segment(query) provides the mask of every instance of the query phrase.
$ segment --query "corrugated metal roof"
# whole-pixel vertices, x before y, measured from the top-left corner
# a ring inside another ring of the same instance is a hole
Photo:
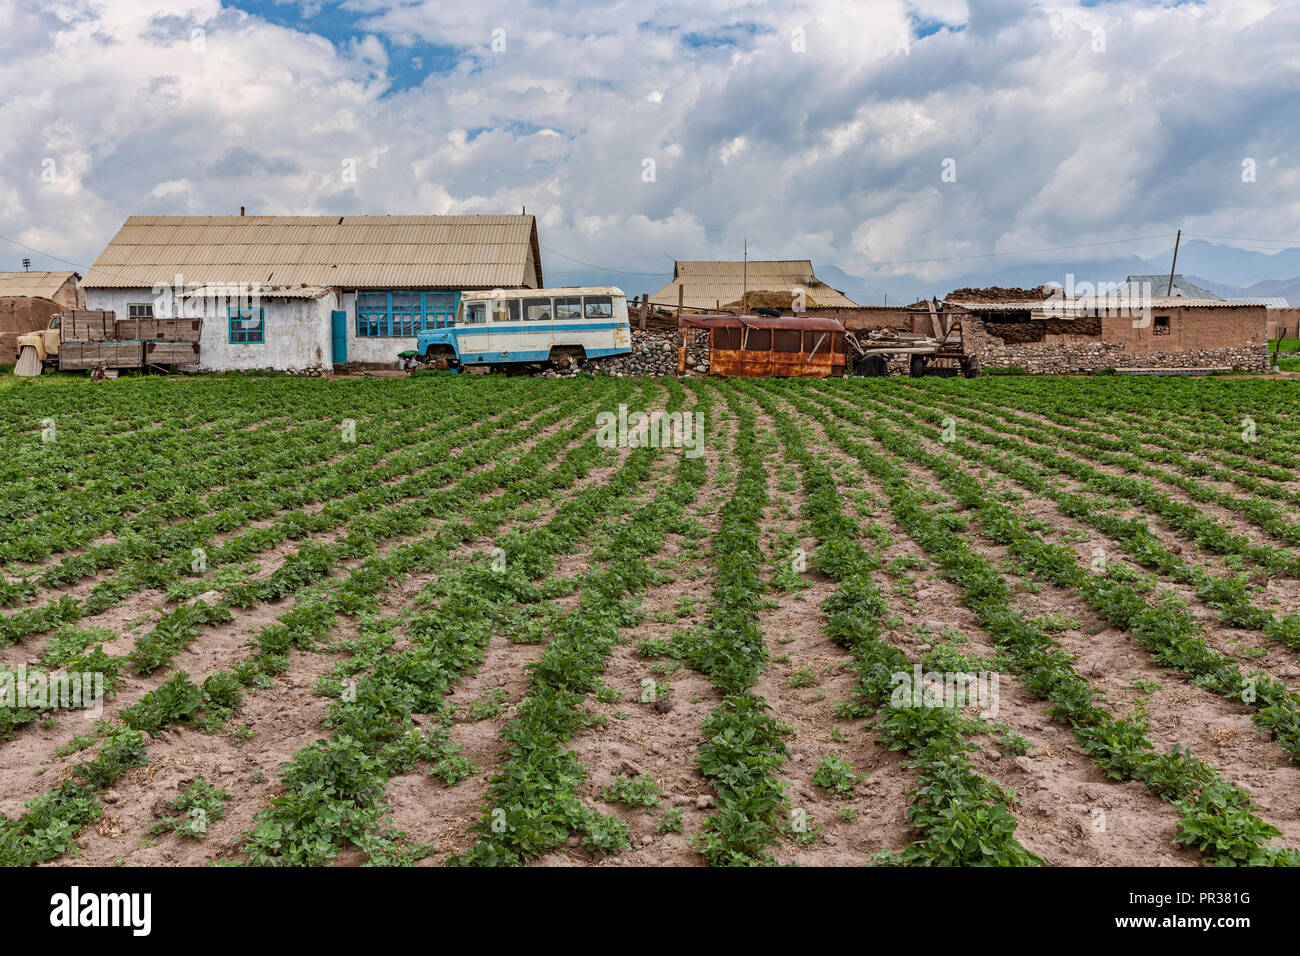
[[[76,272],[48,272],[0,272],[0,297],[29,297],[52,298],[69,279],[75,276]]]
[[[1148,292],[1162,291],[1170,289],[1170,276],[1166,275],[1131,275],[1127,277],[1126,284],[1130,288],[1118,290],[1124,294],[1142,295],[1144,285]],[[1222,298],[1213,292],[1188,281],[1182,274],[1173,274],[1172,295],[1198,299],[1217,299]]]
[[[182,294],[181,298],[233,298],[247,296],[255,296],[268,299],[317,299],[330,294],[330,288],[321,286],[269,286],[252,284],[240,285],[231,285],[218,284],[197,287]]]
[[[745,277],[747,273],[749,291],[789,291],[801,287],[816,305],[851,306],[857,305],[839,290],[834,289],[815,277],[811,260],[754,260],[750,262],[713,260],[676,261],[673,280],[651,296],[651,301],[664,305],[677,305],[678,285],[684,286],[683,303],[686,308],[711,309],[740,299],[746,287]]]
[[[1268,308],[1290,308],[1287,297],[1245,297],[1241,298],[1231,298],[1226,301],[1237,304],[1262,305]]]
[[[526,215],[476,216],[413,216],[135,216],[130,216],[87,273],[83,287],[144,287],[173,282],[179,273],[187,284],[257,283],[279,287],[318,286],[354,288],[523,286],[531,257],[539,283],[542,271],[534,217]]]
[[[1188,308],[1229,308],[1258,307],[1258,303],[1248,303],[1215,299],[1196,299],[1180,296],[1154,296],[1146,299],[1139,297],[1103,297],[1078,297],[1067,300],[1055,299],[1045,299],[1028,301],[974,302],[947,300],[945,304],[958,306],[968,311],[1024,311],[1069,313],[1110,309],[1141,309],[1148,306],[1153,309]]]

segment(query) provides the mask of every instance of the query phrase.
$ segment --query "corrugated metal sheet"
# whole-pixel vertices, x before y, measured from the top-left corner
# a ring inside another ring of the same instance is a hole
[[[179,273],[185,284],[272,283],[278,286],[324,286],[349,288],[521,286],[529,273],[542,274],[534,217],[523,215],[497,216],[318,216],[130,217],[88,271],[83,287],[143,287],[172,282]]]
[[[1024,301],[984,302],[965,302],[958,300],[948,300],[945,304],[958,306],[967,311],[1024,311],[1047,312],[1055,311],[1069,313],[1102,309],[1141,309],[1148,306],[1153,309],[1190,308],[1229,308],[1258,307],[1258,304],[1212,299],[1197,299],[1181,296],[1153,296],[1149,298],[1102,297],[1078,297],[1066,300],[1049,299]]]
[[[193,289],[183,294],[181,298],[231,298],[247,295],[253,295],[267,299],[317,299],[328,295],[331,291],[328,287],[316,286],[272,286],[252,285],[246,286],[208,285]]]
[[[749,292],[766,291],[784,292],[802,287],[817,306],[853,306],[857,305],[843,293],[827,285],[815,277],[811,260],[754,260],[747,263],[735,261],[690,260],[675,262],[674,279],[651,296],[651,302],[675,307],[678,300],[678,286],[683,285],[683,305],[689,308],[710,309],[740,300],[747,283]]]
[[[28,297],[53,298],[59,290],[76,273],[69,272],[0,272],[0,297]]]

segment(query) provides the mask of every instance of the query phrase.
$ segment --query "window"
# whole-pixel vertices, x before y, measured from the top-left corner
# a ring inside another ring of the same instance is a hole
[[[229,344],[264,344],[264,310],[260,308],[228,308],[229,332]]]
[[[774,330],[773,335],[773,351],[788,353],[796,353],[800,351],[801,345],[801,333],[797,330]]]
[[[743,348],[747,351],[769,351],[772,346],[772,330],[748,328],[743,339]]]
[[[1155,316],[1154,321],[1153,335],[1169,335],[1171,327],[1169,316]]]
[[[487,319],[486,303],[479,301],[465,303],[463,322],[466,324],[484,324]]]
[[[724,350],[738,350],[740,346],[740,328],[714,328],[713,333],[713,348]]]
[[[153,303],[128,303],[128,319],[150,318],[154,318]]]
[[[412,337],[422,330],[423,310],[422,295],[418,293],[402,292],[393,292],[391,296],[391,327],[393,336]]]
[[[588,296],[583,299],[585,317],[589,319],[608,319],[613,317],[612,298],[608,296]]]
[[[582,318],[582,299],[578,297],[556,297],[554,301],[554,314],[557,321],[577,320]]]
[[[530,321],[549,321],[551,317],[551,300],[546,298],[529,298],[523,300],[524,319]]]
[[[394,337],[413,337],[420,331],[454,324],[459,297],[457,292],[434,291],[430,292],[408,291],[366,291],[358,293],[356,303],[356,332],[357,336]]]
[[[829,336],[828,332],[816,332],[810,331],[804,333],[804,351],[810,354],[814,353],[823,354],[828,350],[830,344],[828,340]]]
[[[493,322],[515,322],[520,321],[520,301],[516,299],[499,299],[491,303],[491,316]]]

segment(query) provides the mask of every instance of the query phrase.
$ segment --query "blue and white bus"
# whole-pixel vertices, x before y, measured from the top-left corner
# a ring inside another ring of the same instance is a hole
[[[462,293],[454,325],[418,332],[417,351],[424,359],[442,359],[454,367],[532,364],[621,355],[631,353],[631,337],[625,293],[614,287],[572,287],[568,288],[473,291]]]

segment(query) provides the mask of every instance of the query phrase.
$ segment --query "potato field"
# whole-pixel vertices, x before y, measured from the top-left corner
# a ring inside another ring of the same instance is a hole
[[[406,379],[194,378],[49,379],[0,384],[0,779],[0,865],[480,866],[849,865],[1268,865],[1300,863],[1300,432],[1293,384],[1262,379],[1053,378],[760,380],[583,377],[562,380],[424,373]]]

